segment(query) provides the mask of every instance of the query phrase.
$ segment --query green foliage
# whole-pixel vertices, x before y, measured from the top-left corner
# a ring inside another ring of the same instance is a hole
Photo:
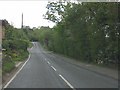
[[[2,65],[2,69],[4,75],[6,72],[10,72],[15,66],[15,64],[12,60],[10,56],[7,55],[2,57],[3,60]]]
[[[56,26],[50,30],[45,30],[47,31],[42,30],[38,30],[40,42],[43,42],[47,35],[48,41],[49,42],[47,46],[49,50],[53,50],[55,52],[60,53],[65,55],[70,56],[77,59],[89,62],[99,63],[109,65],[109,63],[112,63],[117,64],[118,62],[119,53],[118,48],[119,32],[118,27],[119,29],[118,14],[118,3],[79,3],[77,4],[68,2],[66,6],[65,3],[66,2],[50,2],[49,4],[48,2],[47,8],[48,10],[46,14],[47,19],[51,21],[56,22]],[[57,15],[56,13],[61,13]],[[62,8],[62,13],[61,11]]]
[[[37,39],[36,35],[32,29],[28,29],[24,28],[23,30],[25,34],[29,40],[29,41],[33,42],[34,41],[38,41],[38,37]]]
[[[26,40],[4,40],[3,43],[3,48],[5,48],[7,50],[19,50],[20,49],[27,50],[28,45],[29,47],[29,42]]]
[[[5,26],[5,38],[2,42],[2,48],[6,49],[3,51],[3,59],[2,57],[3,65],[3,74],[8,73],[12,70],[13,70],[15,66],[15,62],[17,61],[21,61],[26,59],[27,58],[29,54],[27,50],[28,46],[29,48],[30,43],[29,38],[26,34],[23,29],[19,29],[12,27],[14,26],[9,25],[9,23],[6,23]]]
[[[61,18],[65,17],[63,15],[65,6],[65,2],[58,1],[60,2],[49,2],[46,8],[48,9],[48,10],[44,16],[45,18],[49,20],[57,23],[61,21]]]
[[[36,37],[38,40],[39,41],[46,47],[50,44],[47,44],[51,41],[49,41],[52,36],[51,37],[52,33],[52,29],[51,29],[48,27],[41,27],[41,29],[38,29],[34,31],[34,33]]]

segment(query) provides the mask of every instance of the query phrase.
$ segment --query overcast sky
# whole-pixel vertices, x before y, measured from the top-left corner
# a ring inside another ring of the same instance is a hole
[[[47,10],[46,7],[46,6],[48,2],[47,0],[37,1],[13,1],[15,0],[11,1],[7,1],[7,0],[5,1],[0,1],[0,19],[4,19],[8,20],[9,23],[14,25],[15,27],[20,28],[21,26],[21,22],[22,12],[23,14],[24,20],[23,24],[27,26],[30,26],[32,29],[32,27],[45,26],[49,26],[51,27],[55,24],[47,20],[43,19],[43,14],[45,14]]]

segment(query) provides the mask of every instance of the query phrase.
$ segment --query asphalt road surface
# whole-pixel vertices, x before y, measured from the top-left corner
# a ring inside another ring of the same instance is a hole
[[[31,56],[29,60],[23,68],[19,73],[8,86],[7,88],[118,88],[118,81],[109,77],[101,75],[98,74],[77,66],[71,63],[67,62],[64,60],[61,59],[65,57],[60,56],[59,58],[47,51],[43,50],[43,49],[39,43],[35,42],[34,41],[34,45],[32,49],[30,50]]]

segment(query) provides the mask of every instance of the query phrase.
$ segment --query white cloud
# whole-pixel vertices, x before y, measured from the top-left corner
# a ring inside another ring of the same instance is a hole
[[[24,25],[27,25],[31,27],[46,26],[50,26],[51,28],[54,24],[51,22],[46,21],[48,20],[43,19],[43,14],[45,14],[47,10],[46,7],[46,6],[48,2],[49,1],[16,1],[12,0],[14,1],[0,1],[0,9],[1,13],[0,15],[0,19],[7,19],[10,24],[12,22],[14,26],[20,28],[21,26],[21,16],[23,12],[24,18]]]

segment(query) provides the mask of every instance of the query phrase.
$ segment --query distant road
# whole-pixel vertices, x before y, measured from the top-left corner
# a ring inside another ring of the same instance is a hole
[[[118,86],[118,81],[113,79],[112,78],[101,75],[98,74],[90,71],[83,68],[81,68],[74,64],[67,62],[64,60],[61,59],[65,57],[60,56],[59,58],[52,54],[49,53],[51,52],[44,51],[40,44],[36,42],[34,42],[34,45],[32,49],[30,50],[31,56],[29,60],[22,70],[19,73],[8,86],[7,88],[117,88]]]

